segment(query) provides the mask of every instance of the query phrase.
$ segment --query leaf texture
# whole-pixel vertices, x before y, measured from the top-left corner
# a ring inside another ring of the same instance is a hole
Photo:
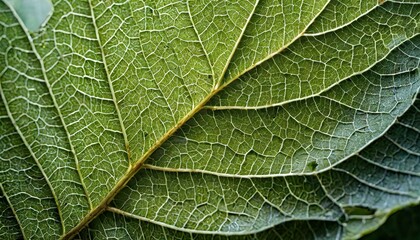
[[[376,1],[298,0],[273,2],[264,0],[162,1],[56,1],[47,22],[38,31],[29,30],[26,19],[12,1],[0,1],[0,214],[0,239],[67,239],[75,237],[82,239],[315,239],[355,239],[375,230],[394,212],[420,202],[420,3],[416,1]]]

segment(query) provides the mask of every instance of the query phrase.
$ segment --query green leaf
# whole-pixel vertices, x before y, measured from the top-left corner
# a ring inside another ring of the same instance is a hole
[[[375,230],[395,211],[420,203],[420,7],[419,1],[376,1],[300,0],[271,2],[263,0],[232,1],[58,1],[53,3],[53,12],[36,12],[41,22],[32,22],[23,8],[31,5],[16,5],[13,1],[0,1],[0,239],[70,239],[126,239],[274,239],[355,239]],[[39,3],[39,10],[49,6]]]

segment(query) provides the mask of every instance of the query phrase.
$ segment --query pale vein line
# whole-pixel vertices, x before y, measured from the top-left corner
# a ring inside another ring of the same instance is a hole
[[[287,213],[282,210],[281,207],[283,204],[286,198],[287,197],[284,197],[279,205],[280,206],[278,206],[268,199],[261,193],[259,189],[255,184],[255,183],[251,178],[250,181],[252,184],[255,191],[264,201],[265,202],[270,205],[277,210],[282,214],[283,214],[285,218],[293,218],[293,215]],[[272,185],[274,184],[272,178]],[[276,225],[278,224],[273,224]]]
[[[25,239],[29,239],[29,238],[25,236],[25,232],[22,225],[20,220],[14,208],[12,203],[11,203],[9,198],[4,188],[2,183],[0,183],[0,190],[2,191],[3,195],[5,198],[9,206],[12,211],[17,222],[21,231],[24,240]]]
[[[166,172],[172,172],[177,173],[175,172],[194,173],[200,173],[218,176],[222,177],[237,178],[249,179],[258,178],[277,177],[298,176],[311,176],[316,173],[321,173],[327,171],[339,163],[335,163],[330,166],[324,169],[318,171],[310,172],[293,172],[289,173],[271,174],[262,174],[258,175],[248,174],[238,174],[222,173],[206,170],[201,169],[179,168],[175,168],[163,167],[150,164],[143,164],[142,169],[149,169],[157,171]]]
[[[401,126],[412,130],[413,131],[414,131],[418,134],[420,134],[420,129],[416,128],[415,126],[411,126],[400,121],[399,121],[395,123]]]
[[[215,231],[201,230],[189,229],[181,228],[162,222],[154,220],[138,215],[113,207],[107,207],[106,210],[110,212],[130,218],[136,219],[141,221],[146,222],[152,223],[163,227],[179,231],[181,232],[193,234],[193,233],[202,234],[217,234],[223,236],[236,236],[246,234],[255,234],[271,228],[279,224],[297,220],[314,220],[332,222],[321,218],[312,217],[304,218],[286,219],[278,222],[267,227],[261,228],[257,230],[248,231],[228,232]]]
[[[122,216],[136,219],[142,221],[151,223],[167,228],[187,233],[209,234],[214,234],[214,233],[226,235],[239,235],[243,234],[242,232],[238,232],[234,233],[230,232],[229,233],[223,232],[213,231],[199,230],[180,228],[169,224],[144,217],[131,213],[125,211],[114,207],[107,207],[106,210]]]
[[[345,211],[338,201],[335,199],[333,197],[328,191],[322,183],[322,180],[321,180],[319,175],[318,174],[314,174],[310,176],[315,176],[319,184],[319,185],[327,198],[339,208],[343,216],[344,214],[345,216]]]
[[[320,96],[335,87],[341,84],[341,83],[354,77],[371,71],[371,68],[387,58],[394,50],[400,47],[404,44],[411,41],[411,39],[417,37],[420,33],[417,33],[410,37],[409,37],[399,44],[390,49],[389,49],[388,53],[384,55],[381,59],[378,59],[373,63],[366,67],[366,68],[356,72],[337,80],[338,81],[334,83],[316,93],[306,96],[299,98],[292,99],[276,103],[264,105],[252,106],[238,106],[233,105],[221,106],[207,105],[203,107],[203,109],[218,110],[228,110],[232,109],[232,110],[236,109],[241,110],[254,110],[263,109],[280,106],[294,102],[303,100]]]
[[[108,210],[115,213],[120,214],[138,219],[144,221],[153,222],[155,221],[145,218],[141,217],[137,215],[131,214],[115,208],[108,207],[107,210]],[[166,227],[175,229],[180,230],[175,227],[170,225],[168,226],[166,226]],[[165,226],[165,224],[161,223],[157,223],[157,224]],[[199,232],[202,233],[202,231]],[[169,131],[168,134],[170,133]],[[189,232],[191,232],[190,230]]]
[[[129,170],[131,168],[129,143],[124,124],[122,118],[121,114],[120,109],[119,109],[112,82],[107,63],[102,43],[101,42],[96,21],[95,15],[93,9],[92,1],[90,0],[89,1],[89,6],[91,13],[93,27],[94,27],[97,40],[99,47],[101,51],[101,55],[103,60],[103,64],[106,74],[112,97],[114,104],[118,117],[120,123],[120,127],[124,138],[125,146],[127,152],[127,156],[128,168]]]
[[[288,181],[287,182],[287,178],[285,178],[284,181],[286,184],[286,186],[290,195],[296,199],[296,202],[303,202],[305,204],[309,205],[309,202],[308,202],[304,199],[301,198],[294,193],[290,187],[290,185]],[[293,212],[296,208],[295,207],[296,207],[297,203],[295,203],[295,206],[293,209]]]
[[[233,48],[229,57],[228,58],[224,68],[220,75],[219,79],[216,82],[216,84],[213,89],[224,88],[224,86],[221,87],[220,85],[228,68],[233,57],[238,47],[250,22],[252,18],[252,16],[254,16],[255,11],[258,5],[260,0],[257,0],[254,5],[254,7],[249,15],[247,20]]]
[[[398,174],[412,175],[418,177],[420,177],[420,173],[408,171],[407,170],[403,170],[391,167],[385,165],[381,165],[381,164],[374,161],[360,154],[356,154],[356,156],[369,163],[377,167],[381,168],[386,171],[392,172]]]
[[[361,18],[365,16],[377,8],[377,7],[381,5],[378,2],[378,4],[369,9],[365,12],[359,15],[355,18],[348,22],[334,28],[324,31],[312,33],[306,33],[302,35],[304,36],[317,36],[324,35],[328,33],[336,31],[341,29],[352,24]]]
[[[145,152],[139,159],[135,161],[131,168],[127,169],[127,171],[122,177],[115,185],[105,198],[101,201],[99,205],[95,208],[80,221],[79,224],[72,229],[63,236],[62,239],[68,239],[72,237],[77,234],[80,230],[97,216],[104,211],[105,211],[108,204],[115,196],[128,182],[142,167],[144,163],[153,152],[157,149],[171,136],[183,125],[190,119],[198,112],[202,109],[202,108],[215,94],[221,90],[221,88],[217,89],[213,89],[205,98],[201,100],[197,106],[192,109],[170,129]]]
[[[160,93],[162,95],[160,95],[164,100],[164,101],[168,108],[171,113],[171,118],[172,116],[173,123],[176,123],[175,115],[174,111],[171,107],[170,103],[168,100],[169,96],[172,95],[172,92],[169,93],[168,97],[166,97],[159,83],[158,79],[156,79],[155,74],[151,71],[149,71],[150,75],[154,79],[153,83],[155,84],[156,88]],[[151,70],[152,68],[148,60],[146,54],[145,56],[146,51],[144,50],[142,42],[143,40],[140,36],[139,38],[140,46],[142,55],[144,60],[147,65],[147,70]],[[177,76],[174,72],[175,77],[178,78],[182,78],[182,74],[182,73],[179,66],[177,66],[179,71],[178,75],[181,75],[181,76]],[[165,35],[165,39],[169,39],[168,38],[166,31],[163,31]],[[131,4],[130,6],[131,14],[133,17],[134,12],[131,8]],[[165,60],[165,65],[169,67]],[[188,89],[188,93],[191,95]],[[171,43],[167,41],[166,43]],[[136,24],[138,23],[136,20]],[[145,29],[147,29],[146,26]],[[146,12],[146,7],[145,10]]]
[[[290,45],[296,41],[301,37],[302,37],[305,32],[309,27],[321,13],[323,11],[321,10],[315,15],[302,31],[302,32],[298,34],[288,43],[279,48],[277,51],[274,51],[268,55],[264,58],[254,63],[243,71],[238,74],[225,82],[220,88],[224,88],[234,81],[236,80],[246,73],[255,68],[264,62],[268,60],[273,58],[273,57],[289,47]],[[331,0],[327,0],[322,9],[325,9],[328,4]]]
[[[0,83],[0,95],[4,104],[7,114],[14,127],[15,128],[24,144],[30,153],[35,162],[37,166],[40,170],[43,177],[46,181],[49,187],[54,199],[57,209],[63,233],[64,233],[65,229],[62,213],[58,199],[54,189],[51,184],[45,172],[35,155],[25,137],[18,126],[9,108],[7,103],[8,103],[4,94],[4,93],[1,82]]]
[[[384,135],[385,138],[391,142],[396,146],[407,153],[411,155],[413,155],[417,157],[420,157],[420,153],[415,152],[403,146],[393,139],[387,135]]]
[[[164,97],[169,109],[170,109],[173,121],[173,123],[176,123],[175,113],[170,106],[170,104],[168,100],[173,93],[173,91],[170,92],[167,98],[165,96],[159,84],[157,84],[157,86],[163,97]],[[177,73],[173,72],[174,76],[174,78],[180,79],[183,83],[185,83],[182,68],[178,63],[176,67]],[[184,89],[186,89],[191,99],[192,106],[194,107],[194,103],[193,96],[188,86],[185,84],[183,84]],[[178,62],[179,63],[179,59],[180,59],[177,52],[175,51],[173,47],[171,47],[171,50],[174,55],[174,57]],[[163,31],[166,40],[170,40],[168,36],[167,31]],[[166,61],[164,61],[169,70],[171,68],[170,67]],[[171,43],[168,41],[166,41],[166,43]],[[148,62],[146,58],[145,60],[147,62]],[[150,67],[147,68],[151,69]]]
[[[229,82],[216,89],[214,89],[194,108],[188,113],[174,126],[164,135],[158,140],[155,143],[150,149],[148,149],[144,155],[138,159],[131,169],[128,169],[127,173],[120,179],[114,187],[98,206],[85,217],[79,224],[66,234],[63,238],[67,239],[75,235],[82,228],[91,221],[98,215],[107,209],[107,205],[115,196],[127,183],[142,167],[146,159],[171,136],[187,121],[203,108],[204,105],[216,94],[231,82]]]
[[[45,172],[35,155],[25,137],[18,126],[9,108],[8,103],[5,96],[2,85],[0,80],[0,94],[4,104],[7,114],[16,130],[35,161],[42,174],[46,181],[53,195],[59,216],[62,229],[63,234],[65,229],[61,208],[56,194]],[[32,39],[29,34],[23,23],[18,15],[14,9],[10,6],[8,2],[4,2],[10,10],[21,27],[27,37],[33,51],[41,65],[42,69],[44,70],[42,62],[39,57],[39,56],[35,50]],[[51,90],[49,85],[47,85],[49,89],[51,96]],[[43,70],[44,77],[45,79],[45,73]],[[53,101],[56,100],[52,97]]]
[[[193,21],[189,4],[190,1],[187,1],[186,6],[187,4],[187,9],[190,20],[191,23],[195,33],[196,34],[202,48],[204,52],[208,63],[212,73],[213,85],[211,86],[215,86],[216,85],[215,82],[216,80],[214,79],[215,75],[213,67],[208,54],[205,47],[204,48],[203,42],[201,39],[200,34],[199,34],[197,29],[196,29],[194,21]]]
[[[92,209],[93,208],[92,203],[87,191],[85,183],[80,171],[80,166],[78,158],[75,150],[71,140],[70,134],[65,123],[64,119],[52,89],[51,85],[47,76],[45,66],[44,68],[44,63],[35,46],[32,38],[25,28],[23,28],[29,41],[34,54],[38,60],[40,64],[45,81],[45,85],[46,84],[49,91],[49,93],[59,116],[61,123],[65,131],[67,139],[68,139],[72,154],[74,157],[75,163],[77,168],[77,172],[81,182],[82,187],[86,196],[86,198],[89,204],[90,209]]]
[[[161,87],[159,83],[158,79],[156,79],[155,74],[151,71],[149,71],[150,75],[153,79],[153,83],[155,84],[156,88],[160,93],[160,95],[163,99],[168,108],[171,113],[171,118],[172,116],[173,123],[176,123],[175,114],[173,109],[172,109],[167,97]],[[143,39],[139,37],[141,52],[141,53],[146,64],[148,70],[151,70],[152,68],[150,64],[146,55],[145,56],[146,51],[145,51],[142,43]],[[166,31],[163,31],[165,35],[165,39],[169,39],[168,38]],[[131,14],[133,15],[135,13],[131,10]],[[176,75],[175,73],[175,75],[176,78],[181,78]],[[172,92],[167,95],[169,96],[173,93]],[[147,30],[146,26],[144,30]],[[168,66],[166,62],[165,61],[166,66]],[[136,24],[138,23],[136,20]],[[171,42],[167,42],[165,43],[169,43]],[[178,65],[178,69],[179,71],[179,67]],[[145,10],[146,12],[146,7]],[[180,74],[179,72],[178,75]],[[182,72],[181,75],[182,77]],[[130,7],[131,8],[131,4]]]
[[[198,169],[186,169],[162,167],[150,164],[143,164],[143,168],[146,168],[159,171],[168,172],[178,172],[203,173],[213,175],[228,177],[251,178],[279,177],[286,176],[303,176],[312,175],[315,173],[321,173],[325,172],[329,170],[350,158],[358,155],[360,151],[355,151],[347,156],[323,169],[317,171],[311,172],[292,173],[280,174],[256,175],[243,175],[223,173],[213,172],[208,170]],[[390,128],[394,125],[398,118],[394,118],[396,119],[380,134],[375,138],[370,140],[364,145],[359,149],[364,149],[372,143],[387,133]],[[299,124],[301,123],[292,117],[292,119]],[[416,100],[416,98],[413,98],[411,106]],[[308,126],[302,125],[306,128]],[[287,112],[289,115],[291,113]]]
[[[108,204],[116,195],[128,182],[142,167],[144,163],[156,149],[157,149],[167,140],[182,126],[198,112],[202,109],[202,107],[221,89],[217,89],[211,91],[198,105],[189,112],[158,140],[137,160],[135,162],[131,169],[127,169],[127,171],[106,196],[95,209],[94,209],[79,222],[79,224],[72,229],[63,236],[62,239],[69,239],[75,235],[84,227],[97,216],[106,210]]]
[[[338,172],[343,173],[348,175],[358,182],[370,188],[381,191],[387,193],[397,195],[404,196],[412,198],[417,198],[417,196],[416,195],[409,192],[401,192],[377,185],[376,185],[373,183],[368,182],[368,180],[362,179],[358,176],[346,170],[338,168],[334,168],[331,170]]]

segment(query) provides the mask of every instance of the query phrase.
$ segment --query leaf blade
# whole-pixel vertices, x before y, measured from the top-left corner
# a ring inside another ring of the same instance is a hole
[[[418,204],[418,147],[417,108],[412,99],[419,89],[419,5],[412,1],[367,2],[364,6],[355,1],[350,2],[297,0],[290,5],[284,3],[223,1],[199,2],[180,1],[118,2],[86,1],[80,2],[55,2],[55,12],[41,31],[29,34],[23,23],[3,5],[0,12],[5,18],[0,19],[0,88],[5,114],[0,119],[5,125],[0,147],[2,193],[8,201],[2,201],[2,216],[17,209],[15,221],[26,215],[37,215],[24,208],[40,194],[56,207],[46,208],[43,213],[20,224],[26,237],[40,233],[49,238],[70,238],[84,228],[79,238],[103,237],[112,234],[104,225],[122,234],[117,218],[131,223],[126,228],[140,227],[146,234],[174,234],[168,237],[214,238],[248,233],[250,238],[291,235],[275,232],[300,225],[310,237],[314,226],[329,226],[327,232],[315,231],[315,235],[353,238],[372,230],[382,223],[391,212],[410,204]],[[33,227],[39,217],[46,214],[56,232],[44,232],[45,227]],[[39,184],[18,184],[22,191],[9,183],[35,177]],[[340,13],[330,11],[345,6],[354,11],[340,20]],[[16,197],[24,192],[32,195],[22,205]],[[8,221],[5,228],[17,235],[16,225]],[[305,70],[288,69],[288,61]],[[268,29],[284,33],[271,38]],[[327,66],[322,72],[311,71],[323,64]],[[33,192],[32,186],[43,190],[39,193]],[[12,135],[14,148],[8,148]],[[18,159],[12,168],[9,163],[13,159]],[[290,83],[283,93],[281,86]],[[23,151],[14,156],[15,148]],[[38,169],[29,174],[25,169]],[[245,74],[231,78],[236,72]]]

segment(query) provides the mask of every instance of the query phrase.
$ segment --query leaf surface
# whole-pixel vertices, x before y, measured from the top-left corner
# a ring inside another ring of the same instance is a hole
[[[267,239],[276,238],[357,238],[379,227],[390,214],[406,206],[419,204],[420,196],[420,110],[418,95],[420,87],[420,4],[416,1],[328,1],[300,0],[271,2],[263,0],[243,1],[86,1],[54,1],[54,10],[40,29],[33,31],[13,1],[0,1],[0,188],[1,237],[7,239],[20,238],[67,239],[76,236],[83,239],[124,238],[148,239],[221,238]]]

